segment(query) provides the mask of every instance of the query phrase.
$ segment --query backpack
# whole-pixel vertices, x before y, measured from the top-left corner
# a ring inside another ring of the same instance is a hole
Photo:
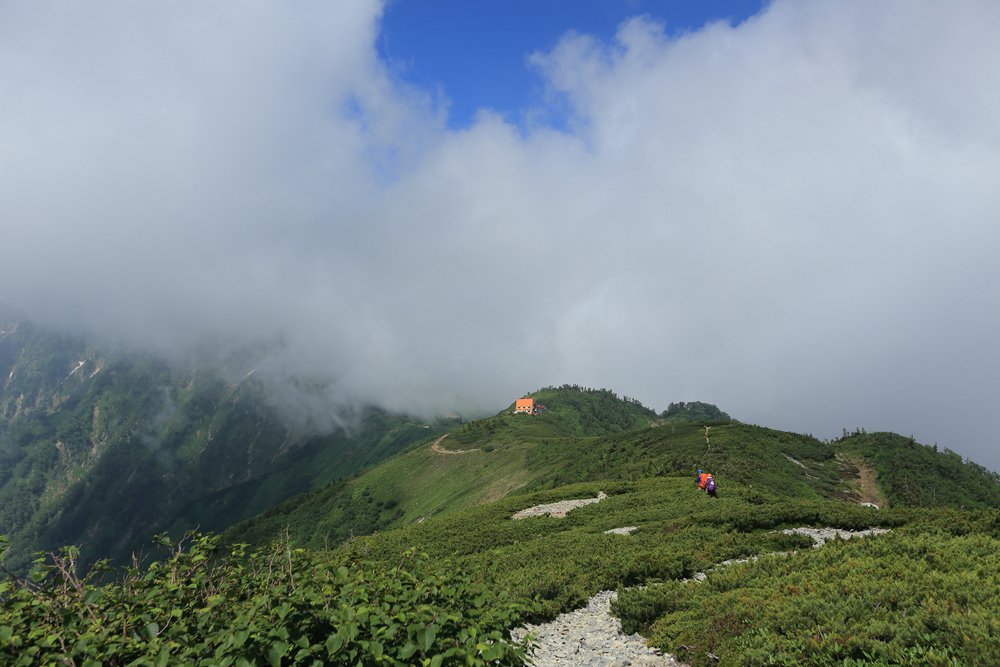
[[[714,492],[716,488],[716,484],[713,477],[709,477],[707,482],[706,489],[709,492]]]

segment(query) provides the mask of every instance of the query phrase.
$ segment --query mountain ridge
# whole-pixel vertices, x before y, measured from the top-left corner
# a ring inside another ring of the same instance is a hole
[[[653,647],[694,664],[802,664],[995,664],[1000,655],[991,627],[1000,608],[998,587],[979,586],[1000,568],[1000,508],[991,492],[980,493],[981,506],[968,508],[968,482],[997,485],[990,471],[894,434],[854,434],[834,442],[735,421],[663,420],[646,407],[612,392],[567,386],[534,392],[547,409],[533,415],[513,414],[511,407],[485,419],[420,430],[395,454],[230,528],[222,537],[191,534],[179,542],[165,535],[155,538],[167,555],[115,573],[100,563],[85,577],[74,568],[79,550],[71,547],[34,566],[32,578],[0,580],[0,656],[14,665],[21,655],[115,663],[213,659],[263,664],[366,663],[421,664],[524,664],[529,647],[513,631],[525,622],[544,622],[583,605],[601,591],[618,591],[612,610],[630,632],[640,631]],[[807,533],[864,530],[869,538],[832,542],[814,554]],[[210,423],[246,428],[255,406],[252,381],[243,406]],[[710,497],[692,484],[696,466],[713,471],[719,483],[718,497]],[[881,510],[863,505],[866,483],[886,492]],[[557,517],[524,510],[552,503],[575,508]],[[930,504],[912,489],[925,483],[925,471],[936,478]]]
[[[10,564],[24,566],[36,550],[50,550],[64,544],[81,544],[84,563],[105,555],[123,562],[157,532],[167,531],[179,536],[192,527],[220,531],[235,521],[268,509],[286,498],[342,477],[441,429],[441,425],[371,406],[340,407],[340,424],[324,432],[293,424],[278,411],[254,373],[252,350],[217,358],[215,365],[172,362],[136,352],[93,346],[81,338],[44,330],[28,322],[4,320],[0,344],[0,531],[12,537]]]
[[[513,405],[495,415],[459,426],[443,440],[422,442],[349,478],[291,500],[228,529],[227,539],[263,544],[287,530],[299,544],[312,547],[335,544],[352,537],[406,526],[442,512],[468,508],[510,496],[569,484],[602,480],[629,480],[667,476],[691,476],[699,466],[712,470],[723,484],[739,483],[755,488],[755,494],[770,498],[834,499],[857,503],[869,500],[860,484],[859,472],[849,456],[868,460],[851,442],[823,442],[815,437],[734,422],[700,422],[683,419],[661,423],[649,408],[619,398],[613,392],[566,385],[531,393],[552,408],[533,416],[513,414]],[[987,500],[974,506],[1000,505],[1000,486],[995,478],[965,464],[939,483],[941,506],[962,506],[965,494],[961,487],[971,479],[985,486]],[[612,401],[631,415],[639,429],[620,430],[621,415],[581,431],[581,418],[568,418],[564,411],[579,409],[582,398],[594,404],[578,414],[594,415],[593,406]],[[883,466],[869,481],[869,494],[892,498],[897,505],[908,505],[907,500],[880,491],[881,484],[899,484],[900,468]],[[441,449],[463,452],[452,456],[442,456]],[[941,458],[927,446],[913,445]]]

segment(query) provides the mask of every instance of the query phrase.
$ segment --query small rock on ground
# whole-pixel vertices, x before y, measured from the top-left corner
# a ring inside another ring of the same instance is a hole
[[[638,530],[638,526],[628,526],[624,527],[616,528],[604,531],[604,534],[615,534],[628,535]]]
[[[865,530],[855,531],[832,528],[821,528],[799,527],[800,528],[788,529],[780,531],[785,534],[801,534],[809,536],[814,540],[814,548],[819,548],[829,540],[838,539],[850,539],[854,537],[862,537],[889,532],[889,529],[879,528],[873,528]]]

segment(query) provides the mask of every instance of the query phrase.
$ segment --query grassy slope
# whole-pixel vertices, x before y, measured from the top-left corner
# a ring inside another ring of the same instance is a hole
[[[558,468],[577,455],[573,449],[607,433],[621,433],[630,428],[648,428],[656,414],[637,404],[616,397],[612,392],[563,388],[538,391],[533,394],[548,410],[537,416],[513,415],[510,408],[492,417],[460,426],[440,446],[455,450],[477,450],[459,454],[445,454],[433,451],[430,436],[422,445],[387,460],[352,479],[291,500],[230,530],[227,536],[230,540],[263,543],[288,529],[294,541],[315,547],[339,542],[353,534],[364,534],[416,521],[440,512],[490,502],[524,487],[547,475],[555,475]],[[557,447],[559,455],[551,461],[532,458],[538,446]],[[560,436],[565,433],[576,434],[571,439]]]
[[[749,501],[760,502],[759,493],[738,483],[714,500],[694,490],[692,482],[686,477],[583,483],[506,498],[494,503],[450,512],[407,527],[352,541],[344,548],[362,550],[372,558],[390,560],[401,550],[414,545],[437,558],[449,558],[483,576],[489,576],[509,588],[512,595],[543,596],[551,613],[575,607],[602,588],[634,584],[651,579],[670,579],[691,574],[717,560],[753,554],[765,546],[799,544],[798,539],[750,534],[744,513]],[[546,517],[517,521],[509,519],[514,512],[541,503],[568,498],[594,497],[599,490],[611,494],[607,500],[571,512],[564,520]],[[639,526],[641,530],[631,536],[605,535],[602,531],[623,526]],[[775,502],[756,506],[758,518],[777,510]],[[874,511],[863,510],[865,523]],[[814,506],[825,507],[820,500]],[[862,510],[850,505],[850,511]]]
[[[609,433],[561,437],[558,423],[503,414],[465,427],[441,443],[476,452],[448,455],[432,452],[429,443],[380,464],[329,495],[314,493],[315,504],[290,502],[256,538],[262,539],[291,518],[291,535],[306,525],[322,526],[333,544],[338,522],[349,521],[365,503],[385,509],[379,529],[402,527],[348,541],[340,550],[389,566],[412,546],[488,582],[509,597],[535,597],[542,602],[539,620],[579,606],[600,589],[646,585],[623,595],[618,611],[630,630],[642,630],[662,648],[700,663],[721,654],[723,664],[799,664],[806,656],[815,663],[905,662],[991,664],[998,656],[995,634],[1000,601],[995,584],[1000,513],[991,491],[981,495],[987,509],[969,510],[963,481],[983,470],[891,434],[828,445],[807,436],[734,423],[710,424],[708,447],[704,425],[678,423]],[[939,508],[921,509],[919,499],[893,494],[893,509],[875,510],[859,506],[851,459],[869,463],[891,493],[918,470],[935,478]],[[807,549],[807,538],[781,535],[776,529],[804,525],[848,528],[891,527],[895,532],[863,544],[830,545],[826,556]],[[594,496],[599,490],[611,494],[607,501],[575,510],[562,520],[549,517],[512,521],[514,511],[553,500]],[[725,560],[797,548],[800,552],[775,566],[772,558],[717,572],[703,588],[678,582]],[[714,500],[694,490],[690,473],[696,464],[711,469],[720,479],[720,497]],[[819,585],[825,581],[845,582],[844,557],[858,573],[852,585]],[[605,529],[639,526],[632,536],[605,535]],[[972,581],[987,582],[983,595],[967,595]],[[515,491],[488,503],[506,485]],[[781,572],[800,572],[793,586]],[[334,514],[321,501],[337,498]],[[783,598],[795,594],[794,606]]]
[[[715,500],[696,490],[688,477],[662,477],[632,481],[594,481],[508,497],[496,502],[446,513],[406,527],[351,541],[342,548],[388,564],[404,550],[416,546],[437,559],[449,559],[478,576],[488,577],[519,595],[544,599],[548,615],[574,608],[601,589],[684,578],[727,559],[810,545],[809,539],[775,533],[777,528],[806,525],[858,529],[872,526],[901,527],[912,533],[933,534],[944,525],[956,535],[996,532],[1000,517],[996,509],[969,512],[953,509],[928,510],[907,508],[876,510],[837,500],[764,495],[749,485],[730,482]],[[594,497],[599,490],[611,494],[606,501],[575,510],[562,519],[542,517],[518,521],[510,520],[513,512],[541,503],[568,498]],[[630,536],[606,535],[603,531],[624,526],[639,526],[639,531]]]
[[[394,524],[404,527],[350,540],[330,554],[331,564],[352,558],[383,568],[395,567],[406,550],[417,546],[445,567],[467,572],[503,598],[534,597],[541,601],[539,620],[577,606],[600,589],[647,585],[624,593],[618,609],[629,629],[640,629],[667,651],[685,650],[688,658],[702,665],[713,653],[725,664],[997,664],[1000,654],[996,640],[1000,605],[996,576],[1000,539],[1000,502],[987,509],[963,510],[964,480],[978,468],[958,462],[957,475],[938,475],[936,494],[951,507],[908,507],[905,495],[881,512],[841,500],[851,492],[836,454],[862,456],[864,446],[880,446],[893,465],[879,467],[878,452],[868,451],[883,484],[898,484],[910,470],[934,469],[943,454],[905,443],[895,450],[882,439],[828,445],[806,436],[739,424],[712,424],[709,449],[701,424],[650,426],[643,410],[633,413],[639,428],[626,429],[616,408],[614,420],[600,421],[600,411],[581,412],[589,393],[573,391],[561,405],[558,391],[544,398],[553,405],[548,417],[516,417],[504,414],[462,427],[441,444],[477,452],[449,455],[431,451],[429,435],[424,443],[354,477],[293,502],[232,532],[231,537],[265,539],[286,526],[300,542],[332,542],[349,526],[381,529]],[[861,528],[879,524],[896,531],[865,543],[828,546],[823,554],[805,549],[807,538],[781,535],[776,528],[803,525]],[[599,490],[610,494],[608,500],[573,511],[565,518],[510,519],[516,510],[557,499],[593,497]],[[710,572],[708,585],[684,584],[680,580],[729,559],[799,548],[795,555]],[[703,464],[720,477],[720,498],[712,499],[692,487],[691,468]],[[488,502],[500,483],[515,485],[516,492]],[[603,534],[606,529],[638,525],[632,536]]]
[[[546,413],[534,417],[504,413],[460,427],[440,445],[467,453],[443,454],[432,450],[430,442],[380,463],[352,479],[290,501],[231,529],[227,538],[261,544],[288,529],[296,543],[315,547],[337,543],[349,537],[409,524],[447,510],[451,511],[489,502],[505,496],[589,480],[632,480],[666,475],[689,476],[699,466],[713,470],[723,486],[736,483],[754,487],[759,493],[816,499],[848,493],[833,449],[812,437],[735,423],[716,423],[710,426],[708,447],[704,425],[691,422],[654,426],[653,412],[604,392],[589,392],[566,388],[536,392],[537,399],[550,407]]]
[[[872,509],[842,500],[801,497],[791,484],[762,493],[756,485],[728,482],[717,500],[695,490],[687,476],[621,481],[593,481],[504,498],[497,502],[446,513],[407,527],[349,541],[341,550],[390,567],[403,551],[414,546],[492,585],[507,597],[535,597],[543,603],[538,621],[579,606],[599,590],[641,586],[624,593],[617,608],[629,633],[640,629],[660,647],[697,664],[709,664],[709,654],[723,657],[720,664],[820,664],[951,664],[997,664],[1000,646],[995,640],[1000,597],[995,577],[1000,557],[1000,511],[993,509],[921,508]],[[857,543],[829,544],[822,553],[808,549],[809,538],[781,535],[779,528],[807,525],[858,529],[882,525],[894,532]],[[611,494],[607,500],[575,510],[565,518],[539,517],[516,522],[510,515],[525,507],[567,498],[593,497],[599,490]],[[711,570],[726,560],[797,549],[796,555]],[[698,571],[709,571],[709,584],[681,583]],[[631,536],[604,534],[607,529],[638,525]]]

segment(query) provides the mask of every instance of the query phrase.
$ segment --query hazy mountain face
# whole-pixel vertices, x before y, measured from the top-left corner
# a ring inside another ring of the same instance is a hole
[[[306,408],[287,413],[253,376],[254,349],[184,364],[88,344],[82,339],[63,336],[25,322],[6,321],[0,349],[0,533],[12,536],[14,566],[20,566],[35,549],[53,549],[68,543],[82,545],[85,560],[104,555],[120,559],[149,543],[150,536],[164,530],[178,536],[188,529],[218,530],[269,508],[287,498],[349,474],[436,432],[431,426],[372,407],[343,407],[323,420],[305,419]],[[303,381],[296,394],[309,397],[311,387]]]
[[[644,18],[624,23],[612,44],[569,33],[552,49],[529,56],[553,108],[515,120],[485,112],[465,131],[446,129],[447,96],[409,87],[376,56],[381,2],[329,2],[105,3],[55,11],[39,3],[4,3],[0,11],[0,179],[1,297],[41,320],[176,354],[206,337],[269,344],[270,382],[292,388],[303,376],[324,387],[332,404],[362,402],[425,412],[495,408],[520,391],[565,382],[615,387],[658,407],[670,400],[698,398],[717,402],[744,419],[831,436],[856,426],[906,432],[1000,468],[990,422],[999,374],[997,294],[999,97],[999,53],[1000,10],[995,3],[776,1],[741,26],[718,24],[675,37]],[[556,109],[559,127],[532,123]]]

